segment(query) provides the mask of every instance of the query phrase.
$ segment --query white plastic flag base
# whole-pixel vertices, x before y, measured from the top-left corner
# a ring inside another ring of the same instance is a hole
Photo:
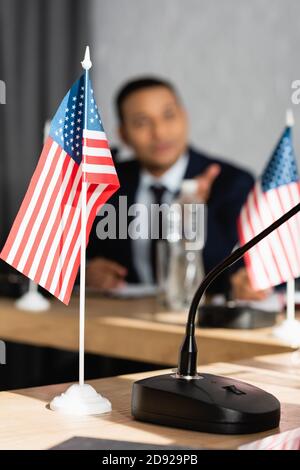
[[[50,403],[50,409],[56,411],[66,414],[73,415],[97,415],[111,411],[112,407],[110,401],[99,394],[96,391],[91,385],[87,384],[81,385],[77,384],[73,384],[65,392],[60,395],[55,397]]]
[[[283,321],[281,325],[273,329],[273,335],[289,343],[290,345],[295,347],[300,346],[300,321],[293,319],[288,319]]]
[[[21,310],[30,311],[36,313],[44,311],[49,310],[50,306],[50,302],[46,299],[37,291],[30,291],[30,290],[18,299],[15,303],[16,308],[17,308]]]

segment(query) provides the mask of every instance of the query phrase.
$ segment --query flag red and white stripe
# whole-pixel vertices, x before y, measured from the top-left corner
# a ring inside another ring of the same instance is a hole
[[[265,438],[240,446],[238,450],[300,450],[300,427],[295,429],[269,436]]]
[[[81,190],[83,173],[88,183],[87,196],[87,212],[86,239],[88,240],[91,228],[98,209],[119,188],[119,182],[104,132],[83,130],[83,163],[79,164],[54,140],[50,136],[46,141],[42,153],[28,189],[0,257],[5,261],[56,296],[64,303],[68,304],[80,263],[81,203]]]
[[[119,185],[118,178],[112,158],[105,132],[83,129],[83,160],[82,169],[87,182],[94,183],[105,183]]]
[[[252,286],[256,289],[265,289],[282,283],[300,276],[300,215],[295,215],[292,219],[272,233],[249,251],[245,256],[245,261]],[[244,244],[280,217],[290,209],[299,203],[300,189],[300,182],[292,182],[264,192],[262,190],[260,182],[257,182],[248,196],[247,200],[241,211],[238,222],[238,228],[240,243]]]

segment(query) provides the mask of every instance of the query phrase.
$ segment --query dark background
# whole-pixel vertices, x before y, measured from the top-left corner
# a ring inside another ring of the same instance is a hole
[[[89,2],[77,0],[0,0],[0,79],[6,83],[6,104],[0,106],[0,246],[2,247],[26,190],[42,149],[44,123],[53,115],[65,94],[81,72],[80,62],[84,54],[85,46],[89,40]]]

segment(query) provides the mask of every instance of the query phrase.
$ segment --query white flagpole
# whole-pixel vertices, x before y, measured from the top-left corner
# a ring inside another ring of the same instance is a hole
[[[15,306],[17,309],[37,314],[49,310],[51,305],[49,301],[39,292],[37,284],[34,281],[30,280],[29,281],[28,291],[24,294],[15,302]]]
[[[87,193],[87,183],[85,180],[83,174],[82,179],[82,190],[81,199],[82,203],[81,212],[81,251],[80,256],[81,260],[80,265],[80,295],[79,328],[79,384],[84,385],[84,355],[85,345],[84,341],[85,337],[85,295],[86,273],[86,222],[87,218],[86,215]],[[84,119],[84,129],[87,129],[88,103],[88,93],[89,71],[92,65],[90,58],[89,46],[86,47],[84,60],[82,62],[82,66],[85,71],[85,99],[84,108],[85,112]],[[83,165],[85,157],[83,152],[82,163]],[[84,146],[85,144],[85,137],[84,139]]]
[[[85,330],[85,287],[86,255],[86,244],[87,194],[87,183],[84,179],[84,175],[82,175],[82,188],[81,199],[82,203],[81,212],[81,249],[80,256],[81,260],[80,271],[79,331],[79,383],[71,385],[65,392],[58,396],[54,397],[50,404],[50,409],[56,411],[72,415],[81,415],[100,414],[109,412],[112,408],[110,401],[97,392],[93,387],[84,381],[84,356],[85,346],[84,342]],[[85,71],[85,106],[84,129],[87,129],[88,119],[88,98],[89,70],[92,65],[90,58],[89,48],[87,45],[84,59],[81,64]],[[82,166],[85,161],[84,151],[82,153]],[[84,136],[84,146],[86,138]]]
[[[287,321],[292,322],[294,322],[295,318],[295,280],[292,278],[287,281],[286,290],[286,315]]]

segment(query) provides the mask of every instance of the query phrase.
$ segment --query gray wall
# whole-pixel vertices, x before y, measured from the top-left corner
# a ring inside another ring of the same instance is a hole
[[[257,173],[261,171],[283,128],[286,108],[291,105],[291,81],[300,78],[300,2],[296,0],[92,0],[92,31],[95,39],[92,44],[94,85],[107,133],[113,143],[117,142],[112,104],[112,98],[117,87],[126,79],[135,75],[150,73],[162,75],[174,81],[182,95],[190,116],[191,132],[191,141],[200,148],[242,164]],[[296,120],[295,133],[295,146],[300,156],[300,106],[293,105]]]

